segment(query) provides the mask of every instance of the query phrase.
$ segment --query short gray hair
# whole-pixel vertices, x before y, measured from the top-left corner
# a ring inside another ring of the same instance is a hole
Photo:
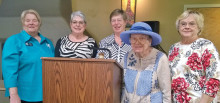
[[[71,17],[70,23],[74,17],[78,16],[82,18],[85,24],[86,24],[86,18],[84,14],[80,11],[75,11],[77,12],[72,12]]]

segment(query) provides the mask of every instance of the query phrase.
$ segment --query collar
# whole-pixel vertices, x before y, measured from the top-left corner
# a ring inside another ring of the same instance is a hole
[[[132,49],[131,54],[133,54],[136,59],[141,60],[147,60],[156,59],[157,53],[158,52],[160,51],[154,48],[152,48],[151,52],[145,57],[144,58],[140,58],[136,56],[133,50]]]
[[[114,44],[118,45],[115,40],[115,34],[113,34],[112,33],[111,38],[113,38],[110,42],[109,44]],[[122,40],[122,44],[121,46],[122,48],[125,44]]]
[[[28,34],[25,30],[22,30],[21,33],[25,41],[26,42],[30,40],[32,38],[34,38],[32,36]],[[39,33],[37,34],[40,36],[41,40],[40,44],[41,43],[47,41],[45,42],[49,43],[48,39],[47,39],[42,35]]]

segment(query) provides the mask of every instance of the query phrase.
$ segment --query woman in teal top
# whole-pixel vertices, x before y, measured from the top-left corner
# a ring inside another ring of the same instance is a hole
[[[23,26],[23,30],[19,33],[12,36],[7,39],[4,45],[2,59],[2,67],[3,73],[4,83],[6,90],[5,96],[10,96],[10,103],[29,103],[31,102],[42,103],[43,98],[42,85],[42,64],[41,57],[53,57],[54,55],[54,47],[51,41],[45,37],[43,36],[38,32],[41,25],[41,19],[38,13],[34,10],[30,9],[31,10],[26,10],[22,12],[21,17],[22,24]]]

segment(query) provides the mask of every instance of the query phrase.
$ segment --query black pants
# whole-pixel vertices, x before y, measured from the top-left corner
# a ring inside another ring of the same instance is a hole
[[[38,102],[28,102],[21,100],[21,103],[44,103],[42,101]]]

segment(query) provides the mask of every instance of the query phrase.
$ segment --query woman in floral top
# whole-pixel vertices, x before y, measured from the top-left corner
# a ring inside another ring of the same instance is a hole
[[[199,38],[198,36],[201,32],[204,24],[203,23],[204,19],[202,14],[196,11],[187,10],[177,19],[176,23],[176,27],[181,37],[181,41],[171,46],[169,53],[169,65],[172,71],[172,85],[171,83],[173,102],[176,103],[211,103],[209,102],[217,103],[217,98],[215,98],[218,90],[219,90],[220,70],[220,65],[219,56],[218,52],[212,42],[208,40],[203,38]]]

